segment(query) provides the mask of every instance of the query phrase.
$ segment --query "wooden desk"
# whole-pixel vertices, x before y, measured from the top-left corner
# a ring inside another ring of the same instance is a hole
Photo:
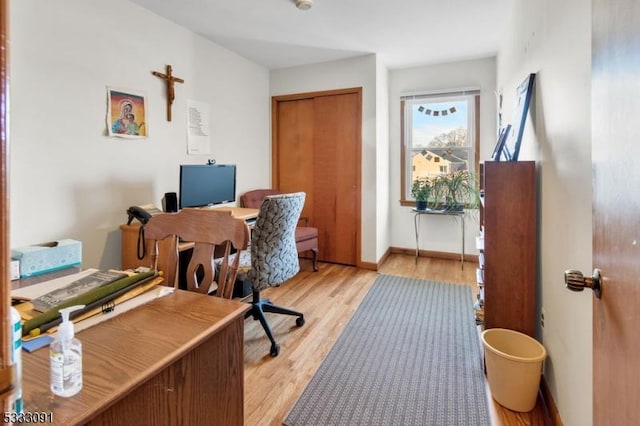
[[[146,254],[142,259],[138,259],[138,238],[140,225],[137,221],[129,225],[121,225],[121,269],[132,269],[140,266],[151,267],[152,263],[151,258],[152,244],[151,240],[145,239]],[[158,269],[164,272],[166,278],[165,283],[171,287],[175,283],[177,259],[176,258],[177,253],[193,248],[193,243],[186,242],[178,244],[178,248],[176,252],[175,242],[167,239],[160,242],[158,262]],[[260,211],[257,209],[234,207],[210,207],[209,209],[213,211],[229,211],[232,216],[248,220],[255,219]]]
[[[243,362],[243,339],[244,313],[251,307],[245,303],[176,290],[174,294],[156,300],[76,334],[83,346],[83,387],[79,394],[69,398],[56,397],[49,391],[49,367],[48,352],[45,348],[30,354],[23,353],[23,390],[25,411],[53,413],[54,425],[203,425],[207,424],[242,425],[244,381]]]
[[[246,220],[255,219],[258,215],[259,209],[240,207],[208,207],[208,209],[219,211],[229,211],[233,217],[234,217]]]

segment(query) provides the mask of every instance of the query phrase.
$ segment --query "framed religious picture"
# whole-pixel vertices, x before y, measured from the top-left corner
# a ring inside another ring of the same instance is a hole
[[[108,100],[107,123],[108,135],[110,136],[134,139],[146,138],[148,134],[146,114],[147,109],[146,102],[146,98],[143,92],[107,87]]]
[[[507,161],[517,161],[519,154],[521,144],[525,125],[531,99],[533,95],[535,78],[536,74],[532,73],[517,87],[516,96],[516,101],[513,112],[511,134],[507,137],[501,152],[501,158]]]

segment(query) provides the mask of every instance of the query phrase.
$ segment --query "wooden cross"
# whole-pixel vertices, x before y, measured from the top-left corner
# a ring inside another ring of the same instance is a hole
[[[184,83],[184,80],[173,76],[172,73],[172,65],[166,65],[166,74],[160,73],[161,72],[152,71],[152,74],[159,77],[163,79],[167,82],[167,120],[171,122],[171,106],[175,98],[174,83]]]

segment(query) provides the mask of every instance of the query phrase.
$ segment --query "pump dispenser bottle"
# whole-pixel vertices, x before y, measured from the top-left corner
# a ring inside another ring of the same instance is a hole
[[[59,310],[62,317],[62,322],[59,326],[56,337],[50,346],[50,375],[51,391],[56,395],[64,397],[69,397],[78,393],[81,389],[83,384],[82,359],[82,346],[80,341],[74,337],[75,332],[73,323],[69,319],[70,313],[76,310],[84,308],[84,305],[77,305]]]
[[[10,309],[11,329],[11,361],[14,367],[14,386],[13,391],[10,397],[10,412],[23,413],[22,388],[22,365],[21,361],[22,343],[22,332],[21,317],[19,313],[15,308],[11,307]]]

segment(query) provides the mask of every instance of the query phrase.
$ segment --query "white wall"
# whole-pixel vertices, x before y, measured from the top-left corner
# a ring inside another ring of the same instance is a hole
[[[83,241],[84,266],[105,268],[120,266],[120,224],[126,222],[125,210],[129,205],[153,203],[159,206],[163,193],[178,190],[180,163],[203,163],[210,157],[221,163],[236,163],[238,167],[237,193],[269,184],[269,93],[269,78],[267,70],[125,0],[102,1],[96,0],[21,0],[11,2],[10,13],[11,108],[10,129],[11,246],[15,247],[66,238],[74,238]],[[146,140],[127,140],[106,137],[106,85],[146,92],[149,136]],[[186,156],[186,103],[188,99],[208,102],[211,108],[211,156]],[[175,75],[186,81],[177,85],[172,122],[166,122],[166,87],[163,80],[150,74],[152,70],[164,72],[165,64],[172,64]]]
[[[402,93],[473,87],[480,88],[480,161],[490,158],[496,139],[496,99],[495,94],[496,62],[495,57],[404,69],[392,70],[389,75],[390,131],[390,176],[391,246],[405,248],[415,248],[415,234],[411,207],[400,206],[401,193],[400,189],[401,141],[400,97]],[[454,253],[460,253],[460,224],[451,217],[443,217],[421,216],[420,249],[425,250]],[[465,253],[476,254],[475,239],[479,227],[477,210],[468,212],[465,224],[466,228]]]
[[[376,236],[377,234],[376,247],[376,260],[379,261],[384,255],[391,244],[390,189],[390,161],[389,157],[390,153],[389,138],[389,72],[383,63],[377,59],[377,66],[376,78],[377,82],[376,97],[376,189],[376,194],[377,204],[376,209],[377,219]]]
[[[537,82],[529,120],[525,130],[521,152],[522,159],[538,160],[539,212],[539,299],[545,311],[545,326],[539,333],[548,353],[544,373],[565,425],[587,426],[592,424],[592,296],[590,292],[572,293],[564,288],[563,271],[572,267],[587,272],[591,270],[592,207],[591,202],[591,120],[590,116],[591,52],[591,3],[578,0],[533,2],[517,0],[514,5],[508,32],[497,58],[498,87],[504,91],[505,120],[510,121],[516,86],[531,72],[537,72]]]
[[[378,253],[376,232],[378,228],[378,220],[376,208],[368,208],[379,205],[377,198],[379,189],[376,184],[378,137],[376,133],[379,116],[376,110],[378,100],[376,92],[377,86],[377,62],[375,54],[348,59],[276,70],[271,70],[271,95],[273,96],[356,87],[362,87],[362,188],[361,201],[362,205],[361,226],[361,260],[365,262],[376,262],[378,258]]]

